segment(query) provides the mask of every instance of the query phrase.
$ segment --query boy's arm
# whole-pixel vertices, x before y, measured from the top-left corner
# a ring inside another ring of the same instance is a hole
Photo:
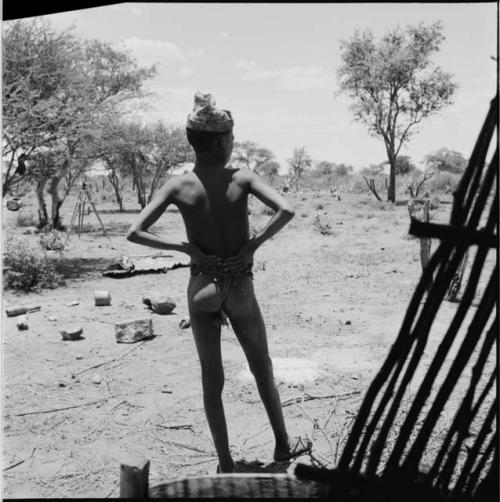
[[[177,189],[173,180],[169,180],[157,193],[152,201],[141,212],[137,220],[131,226],[125,237],[131,242],[154,248],[165,250],[182,252],[187,254],[198,262],[208,265],[216,261],[216,257],[205,255],[196,245],[186,242],[177,243],[171,242],[149,231],[149,227],[155,223],[165,211],[169,204],[173,202],[175,193]]]
[[[257,235],[249,240],[238,253],[236,256],[232,257],[227,260],[227,266],[229,272],[237,271],[247,266],[251,261],[254,253],[263,243],[278,233],[294,216],[294,211],[290,204],[274,189],[267,184],[258,176],[253,173],[249,173],[249,193],[253,195],[266,205],[275,211],[268,223]]]

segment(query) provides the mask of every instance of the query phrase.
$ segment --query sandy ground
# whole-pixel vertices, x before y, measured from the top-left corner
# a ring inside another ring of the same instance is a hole
[[[156,252],[127,242],[123,235],[136,214],[112,213],[110,205],[98,204],[112,241],[102,237],[94,214],[85,218],[86,232],[79,237],[74,233],[64,257],[67,284],[57,289],[27,294],[4,293],[2,342],[3,364],[3,469],[4,497],[105,497],[118,495],[119,463],[128,453],[151,460],[150,481],[152,485],[182,476],[214,473],[217,463],[203,410],[199,365],[190,329],[179,329],[180,320],[188,317],[185,293],[189,270],[182,268],[163,274],[117,279],[102,277],[102,271],[122,255],[152,255]],[[367,196],[346,195],[341,202],[326,194],[297,193],[290,196],[297,215],[282,233],[264,245],[255,256],[255,288],[268,329],[269,344],[282,401],[307,394],[319,398],[283,407],[289,433],[312,436],[317,457],[332,466],[367,387],[395,339],[421,270],[418,240],[408,237],[409,218],[405,205],[381,211]],[[224,399],[231,446],[235,459],[257,460],[270,464],[274,445],[272,433],[240,346],[230,328],[222,328],[222,346],[226,377]],[[155,338],[134,345],[116,344],[114,321],[152,316]],[[163,316],[150,313],[141,303],[141,293],[159,288],[178,303],[172,315]],[[5,306],[39,304],[42,311],[29,314],[29,331],[17,331],[15,318],[5,317]],[[176,238],[184,238],[179,213],[168,211],[154,229]],[[62,341],[59,328],[76,322],[84,328],[82,341]],[[445,302],[433,328],[439,337],[457,306]],[[15,226],[16,213],[4,212],[4,235],[21,234],[27,228]],[[111,307],[94,307],[93,290],[108,290],[113,298]],[[264,224],[267,217],[254,202],[250,221],[256,228]],[[321,235],[312,224],[316,214],[332,228],[332,235]],[[432,214],[437,221],[447,221],[451,205],[443,205]],[[73,205],[69,200],[62,211],[67,221]],[[35,242],[36,235],[25,235]]]

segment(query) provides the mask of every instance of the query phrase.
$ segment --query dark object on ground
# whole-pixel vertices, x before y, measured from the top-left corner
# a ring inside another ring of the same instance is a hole
[[[158,291],[154,291],[150,293],[144,293],[142,300],[144,304],[150,308],[154,312],[161,315],[167,315],[171,313],[176,308],[176,304],[170,297],[166,297],[165,295]]]
[[[33,312],[40,311],[41,307],[40,306],[26,307],[19,306],[16,306],[12,307],[6,308],[6,313],[7,317],[12,317],[22,315]]]
[[[83,332],[83,328],[79,326],[70,326],[59,330],[63,339],[63,340],[72,341],[79,340],[82,338],[81,336]]]
[[[190,327],[191,325],[190,320],[188,319],[182,319],[179,324],[179,327],[182,329],[186,329]]]
[[[107,277],[118,278],[128,277],[139,274],[158,273],[165,273],[169,270],[173,270],[177,268],[189,266],[189,260],[183,261],[177,260],[170,256],[161,255],[163,256],[138,257],[138,258],[133,257],[131,258],[124,256],[117,262],[107,267],[107,268],[102,274]]]

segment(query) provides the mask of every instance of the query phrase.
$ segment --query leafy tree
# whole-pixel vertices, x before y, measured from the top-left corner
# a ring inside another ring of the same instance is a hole
[[[383,139],[390,167],[390,172],[387,199],[395,202],[396,161],[401,147],[410,140],[422,120],[438,112],[451,103],[456,86],[451,79],[451,75],[431,63],[431,56],[438,52],[444,38],[441,22],[428,25],[422,23],[402,29],[398,27],[388,31],[377,44],[373,32],[368,30],[363,32],[356,31],[352,39],[341,41],[342,63],[338,70],[339,92],[347,94],[353,101],[351,107],[355,120],[366,125],[370,134]]]
[[[145,125],[135,122],[118,121],[109,125],[109,132],[101,140],[101,150],[100,157],[106,164],[108,168],[108,178],[113,186],[119,203],[123,189],[122,182],[123,178],[127,177],[131,178],[133,187],[136,191],[138,204],[143,208],[152,200],[154,193],[173,167],[191,160],[193,156],[191,147],[188,142],[183,128],[168,126],[161,122],[154,124]]]
[[[235,142],[233,149],[232,160],[235,165],[238,165],[251,170],[259,174],[263,174],[262,169],[267,165],[273,162],[275,162],[274,155],[271,150],[260,146],[256,143],[251,141],[246,141],[242,142]]]
[[[39,204],[40,227],[49,223],[55,228],[61,228],[60,208],[67,194],[78,177],[91,163],[95,153],[90,147],[102,133],[102,129],[111,115],[118,113],[124,101],[133,97],[141,97],[142,82],[154,74],[155,68],[139,68],[129,55],[104,42],[79,39],[68,30],[57,33],[45,20],[36,19],[29,21],[23,20],[7,23],[3,33],[3,144],[8,146],[3,153],[10,159],[3,173],[4,195],[18,176],[26,176],[35,183]],[[49,216],[44,198],[46,186],[51,197],[51,211]],[[30,160],[29,169],[19,170],[19,158]],[[60,184],[64,179],[66,187],[61,193]]]
[[[280,165],[276,160],[271,160],[259,167],[259,174],[265,177],[272,183],[278,175],[280,169]]]
[[[291,173],[289,183],[292,186],[296,189],[298,189],[298,185],[301,178],[305,170],[312,165],[312,159],[304,147],[293,149],[293,153],[291,158],[287,160],[288,164],[289,164]]]
[[[396,165],[395,169],[396,175],[403,175],[408,174],[412,172],[416,169],[415,165],[412,162],[409,156],[403,155],[399,155],[396,159]],[[386,161],[381,164],[386,165],[390,163]]]
[[[321,161],[316,164],[316,165],[313,171],[313,175],[318,175],[322,177],[329,176],[335,174],[337,166],[333,163],[328,161]]]
[[[461,174],[465,169],[467,165],[467,160],[463,157],[461,153],[446,148],[442,148],[425,156],[425,163],[435,170],[439,172],[445,171],[454,174]]]

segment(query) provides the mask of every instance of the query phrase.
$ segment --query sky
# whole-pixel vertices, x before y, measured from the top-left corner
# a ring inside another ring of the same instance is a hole
[[[425,155],[442,147],[458,151],[468,158],[497,86],[496,63],[490,58],[497,55],[497,3],[396,4],[392,3],[360,4],[291,4],[127,3],[44,16],[58,29],[73,25],[76,35],[109,41],[129,50],[140,65],[159,64],[157,76],[145,86],[155,93],[148,110],[140,115],[144,121],[163,120],[168,123],[183,125],[193,105],[193,96],[197,90],[214,93],[218,107],[231,110],[235,121],[235,141],[249,140],[271,149],[283,168],[295,148],[304,146],[314,160],[350,164],[356,169],[387,160],[383,141],[369,136],[364,126],[353,121],[349,98],[338,94],[336,71],[340,63],[340,40],[350,38],[356,29],[371,29],[377,38],[391,28],[422,22],[442,21],[446,38],[432,62],[452,74],[458,86],[453,105],[426,121],[401,154],[409,155],[418,167]]]

